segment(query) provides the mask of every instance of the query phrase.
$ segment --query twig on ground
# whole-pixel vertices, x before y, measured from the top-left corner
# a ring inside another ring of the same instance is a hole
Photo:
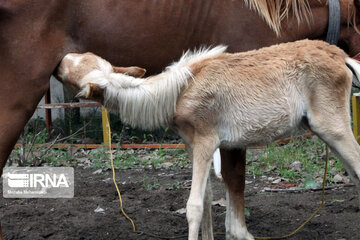
[[[300,188],[282,189],[277,189],[265,188],[261,191],[264,192],[278,192],[295,193],[305,192],[316,191],[322,191],[322,187],[320,188],[312,188],[308,189],[304,188]],[[329,186],[325,187],[325,191],[326,190],[336,189],[346,187],[352,187],[356,185],[352,184],[340,184],[342,185],[337,185]]]

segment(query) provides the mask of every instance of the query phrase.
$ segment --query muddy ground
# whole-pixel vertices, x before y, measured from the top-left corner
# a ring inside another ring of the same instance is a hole
[[[75,168],[75,195],[74,199],[5,199],[0,196],[0,217],[5,239],[95,239],[161,239],[144,234],[133,233],[130,223],[123,217],[119,210],[119,203],[116,191],[110,179],[112,173],[108,170],[98,174],[92,174],[97,169],[89,169]],[[175,170],[166,169],[150,170],[146,169],[118,170],[117,174],[126,212],[130,215],[135,222],[138,231],[154,234],[164,237],[186,235],[187,231],[186,215],[175,212],[185,207],[189,192],[191,173],[189,168]],[[321,201],[321,191],[297,193],[285,193],[261,192],[266,184],[260,179],[255,179],[249,176],[246,192],[246,206],[250,213],[247,219],[248,230],[255,236],[277,236],[287,234],[300,225],[319,205]],[[290,239],[360,239],[360,214],[355,187],[342,187],[326,191],[326,204],[323,210],[302,230]],[[214,232],[224,232],[225,206],[213,205]],[[224,187],[222,183],[213,178],[214,200],[224,198]],[[224,235],[216,235],[214,239],[225,239]],[[105,211],[98,213],[93,211],[99,207]]]

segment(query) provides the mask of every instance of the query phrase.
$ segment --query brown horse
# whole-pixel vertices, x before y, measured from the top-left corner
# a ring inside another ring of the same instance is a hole
[[[230,52],[249,50],[271,45],[275,43],[292,41],[305,38],[318,39],[326,39],[329,12],[326,0],[285,0],[279,1],[243,0],[188,0],[184,1],[174,0],[148,0],[144,1],[126,0],[105,0],[100,2],[93,0],[81,0],[75,1],[39,0],[35,1],[21,0],[14,1],[0,0],[0,74],[1,78],[0,101],[2,112],[0,119],[0,174],[7,159],[24,126],[33,113],[39,101],[49,87],[49,78],[60,61],[67,53],[91,51],[120,66],[136,65],[145,67],[151,74],[159,72],[169,63],[179,57],[183,50],[202,45],[226,44]],[[222,160],[223,177],[227,185],[235,186],[228,192],[230,202],[235,203],[235,214],[226,216],[227,222],[235,222],[245,227],[244,210],[244,203],[245,151],[240,149],[229,151],[221,150]],[[338,44],[351,56],[360,52],[360,36],[348,23],[352,21],[356,24],[360,22],[360,0],[341,0],[341,24]],[[280,35],[273,30],[281,31]]]

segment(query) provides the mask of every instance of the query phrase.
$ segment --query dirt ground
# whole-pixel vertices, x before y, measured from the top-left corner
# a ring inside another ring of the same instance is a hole
[[[111,179],[111,171],[104,171],[99,174],[92,174],[97,169],[88,169],[76,168],[75,173],[75,197],[71,199],[4,199],[1,194],[0,201],[0,217],[5,239],[109,239],[159,239],[161,238],[133,232],[130,224],[120,212],[117,194]],[[185,207],[188,196],[191,177],[191,169],[186,168],[173,171],[168,169],[149,170],[145,169],[119,170],[117,174],[126,212],[131,216],[135,223],[138,231],[154,234],[164,237],[182,236],[187,234],[187,224],[185,214],[176,213],[176,211]],[[256,236],[276,236],[288,234],[302,223],[319,205],[321,201],[321,191],[314,192],[292,193],[261,192],[265,184],[260,180],[249,176],[246,192],[246,206],[250,213],[246,220],[249,231]],[[344,187],[326,191],[326,205],[314,219],[302,230],[290,239],[360,239],[360,214],[357,195],[354,187]],[[225,206],[213,205],[214,232],[224,232]],[[224,184],[213,178],[214,201],[225,197]],[[225,239],[224,235],[216,235],[214,239]],[[100,214],[93,211],[99,207],[103,210]]]

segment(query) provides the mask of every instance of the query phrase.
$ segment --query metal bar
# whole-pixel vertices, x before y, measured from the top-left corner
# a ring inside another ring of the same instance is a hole
[[[125,149],[183,149],[185,148],[185,144],[112,144],[111,147],[113,149],[118,149],[116,148]],[[71,147],[81,148],[88,149],[105,148],[109,148],[109,146],[105,144],[55,144],[51,147],[54,148],[65,149]],[[291,139],[283,139],[276,141],[276,144],[281,145],[287,144],[287,143],[291,141]],[[35,144],[34,147],[41,148],[41,147],[46,148],[50,147],[52,145],[50,144]],[[267,147],[265,146],[251,146],[247,148],[250,149],[262,149]],[[308,138],[310,137],[315,135],[311,133],[310,133],[299,136],[300,137]],[[16,148],[20,148],[23,144],[16,144],[15,146]],[[25,146],[28,147],[28,145]]]
[[[354,93],[352,97],[352,105],[353,129],[353,133],[358,143],[360,143],[360,93]]]
[[[46,127],[47,133],[50,133],[52,126],[52,120],[51,109],[46,109],[45,112],[46,123]],[[50,86],[45,95],[45,104],[49,104],[48,105],[51,103],[51,99]]]
[[[181,149],[185,148],[185,144],[112,144],[111,147],[113,149],[119,148],[122,149]],[[71,147],[81,148],[88,149],[104,148],[108,148],[109,146],[105,144],[55,144],[51,147],[53,148],[64,149]],[[50,147],[52,145],[50,144],[35,144],[34,147],[42,148],[46,148]],[[19,148],[23,145],[21,144],[17,144],[16,143],[15,148]],[[26,147],[30,147],[27,143]]]
[[[89,107],[100,107],[101,105],[100,103],[94,102],[84,102],[82,103],[65,103],[47,104],[39,104],[37,107],[37,109],[53,109],[70,108]]]
[[[185,144],[122,144],[116,145],[118,144],[112,144],[110,149],[118,149],[116,148],[123,149],[183,149],[185,148]],[[51,147],[55,149],[66,149],[72,147],[86,149],[109,148],[109,145],[105,144],[54,144],[52,147],[51,144],[35,144],[34,147],[39,148],[46,148]],[[251,146],[246,149],[262,149],[266,148],[266,146]],[[19,148],[23,145],[19,144],[15,144],[15,148]],[[285,143],[285,142],[281,142],[280,145],[286,144]],[[28,143],[25,147],[29,147]]]
[[[110,123],[110,117],[109,113],[106,109],[106,108],[102,106],[101,108],[102,110],[102,120],[103,138],[103,143],[109,145],[109,138],[111,138]]]

